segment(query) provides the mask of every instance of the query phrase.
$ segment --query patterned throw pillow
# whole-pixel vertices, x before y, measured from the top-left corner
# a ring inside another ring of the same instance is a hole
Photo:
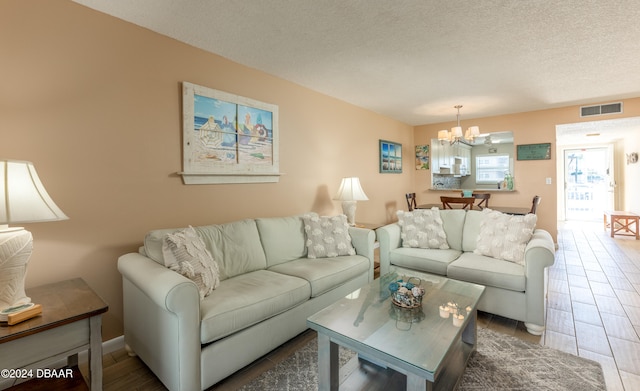
[[[306,244],[308,252],[308,258],[316,258],[335,257],[345,255],[355,255],[356,253],[352,245],[349,233],[349,226],[345,215],[331,216],[320,216],[315,213],[310,213],[303,216],[304,226],[306,237]]]
[[[533,234],[537,220],[537,215],[533,214],[529,214],[522,216],[514,215],[510,215],[488,209],[484,209],[482,213],[484,214],[480,227],[480,233],[477,239],[477,246],[474,253],[508,261],[524,265],[524,251]]]
[[[398,223],[401,228],[401,237],[403,247],[439,249],[449,249],[446,234],[443,228],[443,222],[441,218],[439,209],[435,207],[430,210],[424,209],[417,209],[411,212],[397,211]]]
[[[195,282],[198,287],[201,300],[212,292],[220,283],[218,265],[206,248],[203,240],[197,233],[193,227],[189,226],[189,228],[172,233],[166,234],[163,238],[163,245],[162,250],[166,266]]]

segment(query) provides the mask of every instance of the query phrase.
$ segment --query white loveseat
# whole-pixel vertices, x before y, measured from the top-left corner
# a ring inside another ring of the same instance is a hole
[[[382,276],[391,270],[392,266],[446,276],[450,278],[480,284],[486,286],[485,292],[478,306],[479,310],[524,322],[529,333],[539,335],[543,332],[545,323],[545,311],[547,280],[546,268],[554,264],[555,247],[551,235],[545,230],[535,229],[524,250],[524,259],[523,264],[474,253],[486,211],[466,210],[439,210],[448,249],[421,248],[403,247],[402,229],[398,222],[376,229],[377,236],[380,246],[380,271]]]
[[[194,228],[219,266],[221,284],[201,301],[195,282],[164,266],[162,246],[166,234],[177,230],[156,230],[148,233],[139,252],[120,256],[117,265],[123,279],[124,335],[128,348],[138,355],[170,390],[200,390],[208,388],[307,329],[306,318],[373,280],[373,253],[375,236],[373,231],[354,227],[347,228],[356,255],[312,259],[307,257],[305,225],[301,216],[277,218],[263,218]]]

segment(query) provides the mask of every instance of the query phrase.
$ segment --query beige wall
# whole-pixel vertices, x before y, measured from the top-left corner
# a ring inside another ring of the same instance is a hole
[[[579,118],[579,106],[570,106],[562,108],[475,119],[462,119],[461,124],[463,128],[473,125],[479,125],[482,132],[514,131],[514,144],[552,143],[552,160],[526,161],[514,160],[515,193],[492,193],[491,204],[506,206],[529,206],[534,195],[543,197],[538,212],[538,226],[549,231],[555,238],[557,234],[557,189],[558,179],[556,173],[556,125],[592,121],[600,119],[611,119],[640,116],[640,98],[624,100],[624,113],[601,117]],[[430,191],[430,171],[423,171],[415,175],[414,184],[419,203],[428,203],[439,202],[440,191]],[[424,144],[437,137],[437,130],[452,128],[455,121],[450,122],[420,126],[414,128],[414,140],[416,144]],[[546,185],[545,178],[552,178],[552,185]],[[628,175],[621,180],[630,180]],[[613,99],[603,103],[619,100]],[[631,169],[640,165],[634,165]]]
[[[219,223],[252,217],[293,215],[313,210],[326,215],[341,212],[339,203],[331,200],[343,176],[359,176],[370,201],[358,203],[357,220],[367,222],[387,222],[388,208],[404,207],[404,193],[412,189],[412,127],[301,87],[67,1],[1,1],[0,6],[0,49],[2,56],[0,79],[0,157],[33,161],[49,193],[71,220],[61,222],[29,224],[25,227],[33,233],[35,250],[28,269],[27,287],[79,276],[85,279],[111,306],[105,318],[104,339],[122,335],[122,308],[121,281],[116,268],[117,256],[137,249],[148,229]],[[181,143],[181,80],[278,105],[280,118],[280,168],[284,175],[277,184],[185,185],[175,173],[182,170]],[[378,174],[378,139],[390,140],[404,144],[404,174]]]

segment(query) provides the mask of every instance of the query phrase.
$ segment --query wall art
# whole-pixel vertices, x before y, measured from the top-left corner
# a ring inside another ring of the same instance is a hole
[[[429,170],[429,145],[416,145],[415,150],[416,160],[415,162],[416,166],[416,170]]]
[[[189,83],[183,81],[183,172],[180,172],[185,184],[255,183],[279,181],[279,159],[278,106]]]
[[[402,173],[402,145],[391,141],[379,140],[379,167],[380,173]]]

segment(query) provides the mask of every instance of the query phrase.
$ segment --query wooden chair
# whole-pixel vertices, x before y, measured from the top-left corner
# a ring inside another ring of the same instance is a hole
[[[480,201],[479,203],[474,206],[476,206],[481,210],[485,208],[489,208],[489,201],[491,194],[489,193],[472,193],[472,197]],[[464,193],[461,193],[462,196],[464,196]]]
[[[416,193],[408,193],[407,192],[406,197],[408,208],[409,211],[415,210],[417,206],[416,201]]]
[[[536,195],[536,196],[533,197],[532,205],[531,209],[529,213],[534,214],[536,214],[537,209],[541,201],[541,197]]]
[[[463,209],[468,210],[472,209],[475,202],[475,198],[471,197],[449,197],[441,196],[440,198],[444,209]],[[461,208],[455,208],[451,205],[461,204]]]

